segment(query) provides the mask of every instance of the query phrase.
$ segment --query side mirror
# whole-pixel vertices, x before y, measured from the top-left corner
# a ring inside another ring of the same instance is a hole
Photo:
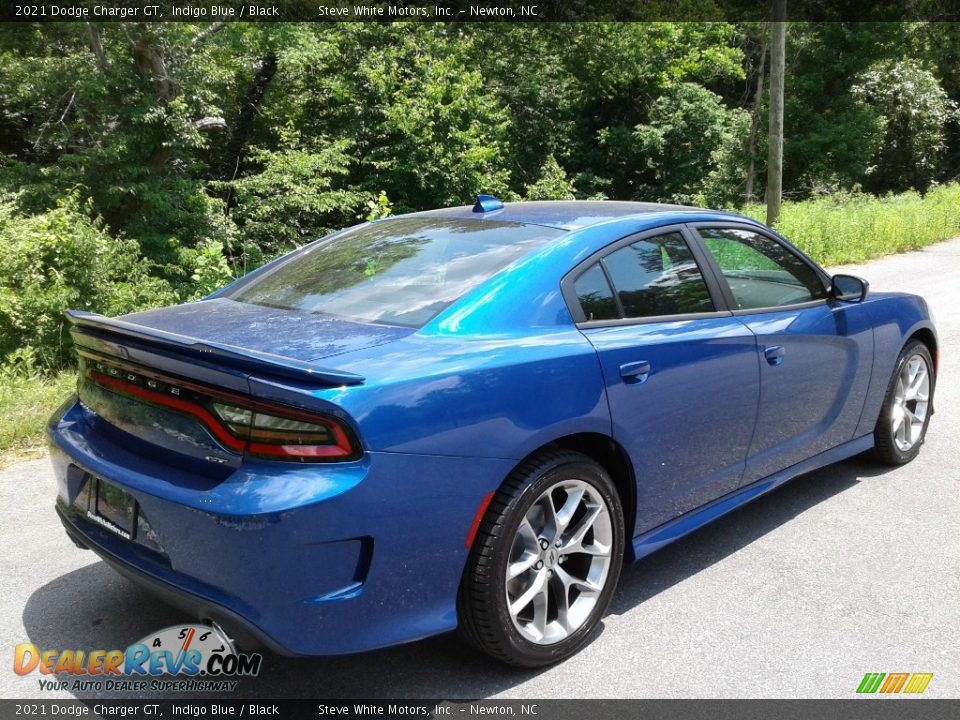
[[[832,298],[846,302],[862,302],[866,297],[869,287],[869,283],[865,280],[855,276],[843,274],[837,274],[832,277],[830,293]]]

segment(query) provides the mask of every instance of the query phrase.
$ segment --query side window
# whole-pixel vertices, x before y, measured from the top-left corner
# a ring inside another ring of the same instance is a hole
[[[808,264],[779,243],[763,235],[751,231],[728,229],[700,229],[699,233],[719,266],[740,309],[752,309],[790,305],[825,298],[827,293],[815,270]]]
[[[577,279],[574,286],[577,297],[587,321],[614,319],[619,318],[619,312],[611,289],[603,271],[598,264],[594,264]]]
[[[626,317],[633,318],[704,312],[710,312],[715,309],[700,271],[688,246],[680,233],[669,233],[660,236],[650,237],[611,253],[602,261],[608,272]]]

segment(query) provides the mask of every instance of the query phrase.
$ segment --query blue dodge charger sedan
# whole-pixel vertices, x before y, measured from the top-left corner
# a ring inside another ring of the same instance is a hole
[[[919,453],[933,409],[939,343],[927,304],[917,295],[872,292],[859,277],[828,274],[772,230],[740,215],[672,206],[621,202],[536,202],[509,204],[481,195],[475,205],[397,216],[337,232],[276,260],[201,301],[111,319],[82,311],[69,313],[80,366],[78,392],[50,421],[48,431],[58,483],[57,511],[75,544],[93,550],[119,572],[238,639],[292,655],[350,654],[457,629],[477,648],[514,665],[538,666],[557,661],[582,648],[608,607],[624,561],[636,560],[802,473],[869,450],[885,463],[907,463]]]

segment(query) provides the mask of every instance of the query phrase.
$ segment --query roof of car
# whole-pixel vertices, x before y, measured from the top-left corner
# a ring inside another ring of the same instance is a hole
[[[470,205],[412,213],[402,217],[426,217],[467,219],[534,224],[568,230],[574,230],[617,218],[644,214],[687,211],[693,213],[712,212],[688,206],[655,203],[614,201],[532,201],[528,202],[505,203],[502,209],[486,212],[475,212]]]

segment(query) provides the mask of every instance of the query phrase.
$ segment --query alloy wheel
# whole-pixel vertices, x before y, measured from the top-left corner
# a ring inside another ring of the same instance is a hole
[[[894,391],[894,398],[890,420],[895,443],[901,452],[907,452],[921,440],[929,408],[930,386],[930,374],[925,358],[919,354],[912,354],[902,365]]]
[[[613,547],[613,529],[609,507],[595,487],[581,480],[571,479],[558,482],[542,493],[525,514],[513,539],[506,571],[506,593],[507,607],[515,628],[529,641],[542,646],[564,641],[588,620],[597,604],[610,572]]]

